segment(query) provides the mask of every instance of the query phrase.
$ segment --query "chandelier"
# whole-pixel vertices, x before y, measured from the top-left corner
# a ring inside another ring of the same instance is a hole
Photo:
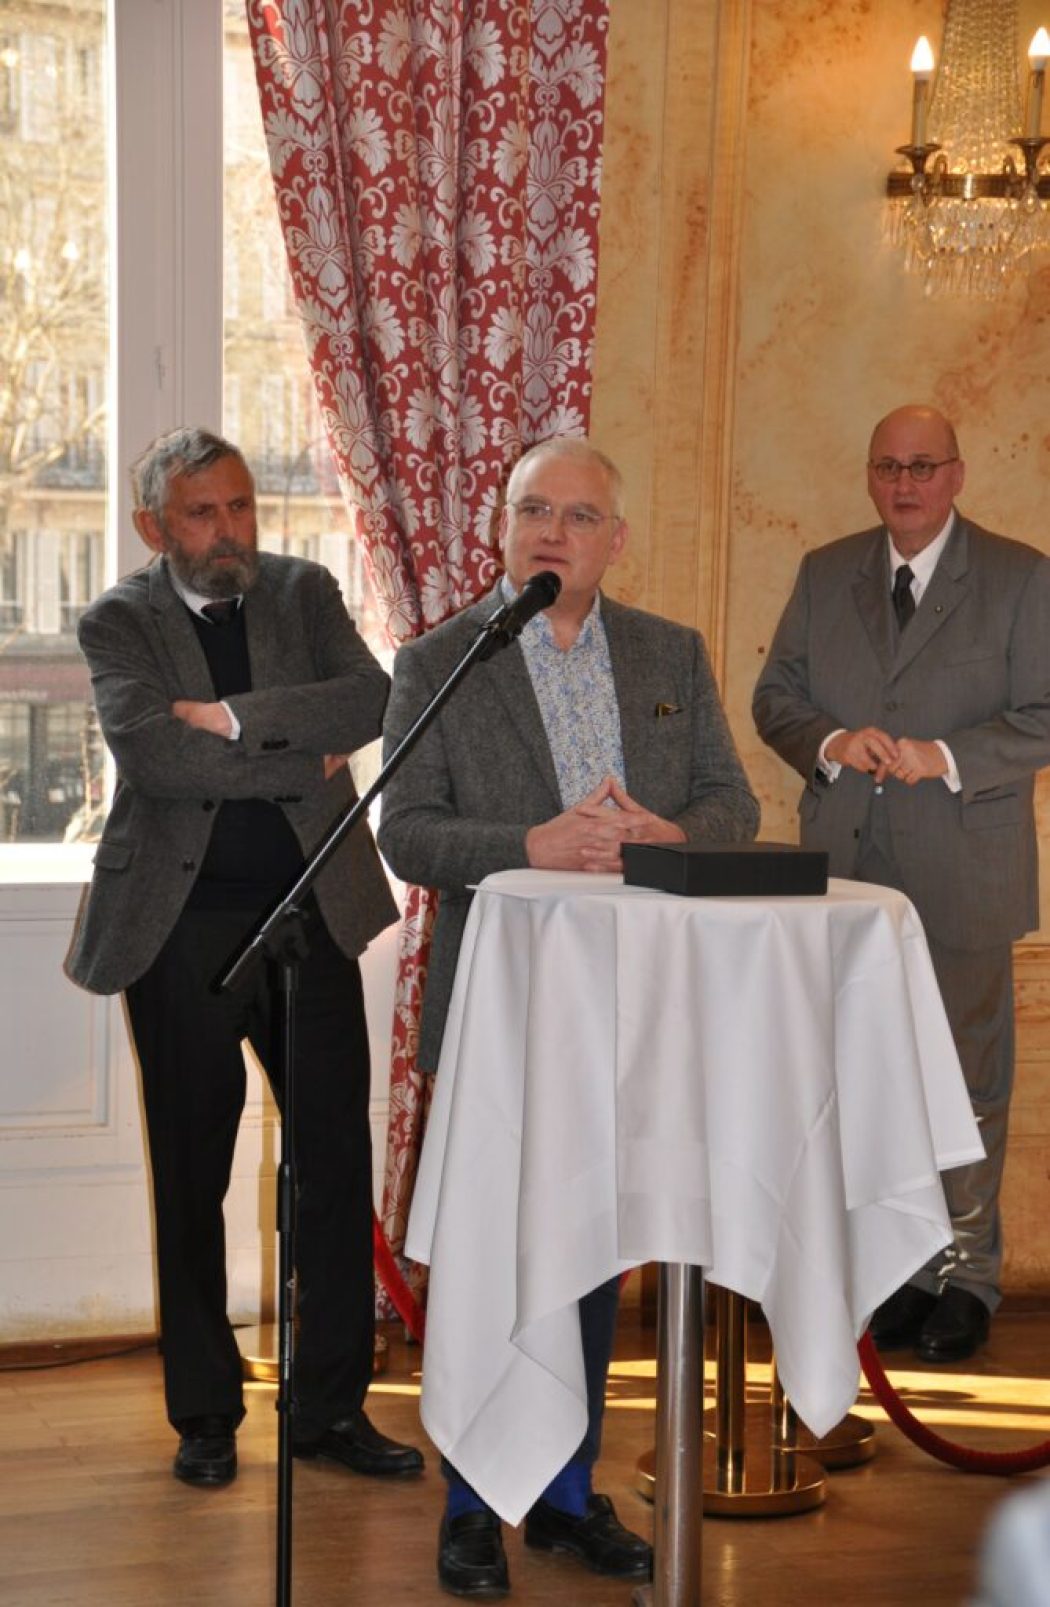
[[[1018,266],[1036,249],[1050,247],[1050,167],[1042,158],[1047,139],[1041,132],[1045,69],[1050,56],[1050,35],[1041,27],[1029,46],[1027,84],[1023,114],[1017,73],[1018,31],[1016,0],[949,0],[939,65],[925,37],[919,40],[912,58],[913,93],[910,143],[897,148],[909,166],[890,172],[886,184],[888,237],[903,250],[907,267],[923,276],[927,293],[962,292],[990,297],[1002,294]]]

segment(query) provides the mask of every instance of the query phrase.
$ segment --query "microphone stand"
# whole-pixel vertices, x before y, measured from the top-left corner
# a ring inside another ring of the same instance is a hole
[[[276,1580],[277,1607],[290,1607],[292,1544],[292,1432],[294,1412],[294,1315],[295,1297],[296,1171],[294,1140],[294,1034],[299,965],[308,955],[302,905],[315,880],[473,666],[511,643],[533,615],[554,602],[560,589],[560,578],[547,570],[529,580],[516,600],[499,608],[483,626],[441,688],[421,712],[365,793],[336,819],[295,880],[229,959],[217,985],[222,992],[242,987],[266,959],[278,964],[280,979],[281,1030],[279,1036],[283,1094],[276,1220],[279,1248],[278,1333],[278,1482]]]

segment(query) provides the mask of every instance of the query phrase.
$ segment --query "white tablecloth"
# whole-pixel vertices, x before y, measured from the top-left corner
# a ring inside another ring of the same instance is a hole
[[[905,897],[888,889],[832,880],[826,898],[684,898],[623,886],[619,878],[516,870],[487,878],[474,900],[465,934],[409,1227],[407,1254],[431,1265],[421,1412],[434,1443],[505,1519],[516,1523],[583,1438],[587,1411],[576,1299],[605,1279],[649,1259],[703,1265],[712,1280],[763,1304],[785,1387],[802,1420],[819,1436],[850,1410],[860,1381],[856,1344],[874,1307],[951,1239],[938,1170],[972,1161],[983,1153],[917,915]]]

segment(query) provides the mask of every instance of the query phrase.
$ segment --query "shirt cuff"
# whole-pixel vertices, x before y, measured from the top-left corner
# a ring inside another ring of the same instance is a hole
[[[842,767],[840,763],[826,757],[827,746],[833,738],[846,729],[838,728],[827,735],[821,744],[817,758],[817,770],[827,783],[834,782],[840,774]]]
[[[231,727],[227,740],[232,741],[236,741],[240,739],[241,731],[241,727],[237,718],[229,704],[224,700],[219,700],[222,708],[225,710],[229,718]]]
[[[941,778],[951,793],[959,793],[962,789],[961,780],[951,751],[945,742],[939,739],[934,739],[942,753],[948,766],[947,773]]]

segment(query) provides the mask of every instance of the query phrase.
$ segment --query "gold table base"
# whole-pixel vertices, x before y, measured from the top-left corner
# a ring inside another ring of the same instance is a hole
[[[276,1385],[278,1381],[278,1324],[268,1324],[259,1326],[236,1329],[235,1335],[241,1355],[243,1377],[249,1382]],[[376,1333],[373,1362],[373,1377],[386,1372],[388,1361],[388,1341],[384,1335]]]
[[[826,1470],[838,1470],[867,1463],[876,1455],[877,1444],[874,1424],[851,1412],[823,1437],[817,1438],[801,1421],[797,1425],[796,1451],[815,1460]],[[761,1443],[776,1449],[772,1433],[770,1400],[750,1400],[745,1403],[745,1438],[748,1457]],[[713,1407],[703,1413],[704,1434],[714,1440],[717,1432],[717,1412]],[[643,1494],[642,1483],[640,1478],[637,1485]]]
[[[810,1510],[822,1504],[826,1495],[826,1479],[823,1467],[811,1457],[788,1451],[774,1449],[769,1435],[767,1411],[763,1434],[747,1434],[743,1463],[734,1477],[722,1477],[727,1488],[720,1488],[718,1450],[714,1437],[705,1432],[703,1446],[703,1511],[705,1516],[736,1517],[786,1516]],[[636,1466],[635,1489],[650,1502],[655,1498],[655,1453],[649,1450],[640,1457]]]
[[[749,1517],[791,1515],[821,1506],[826,1496],[825,1466],[841,1467],[869,1460],[875,1451],[874,1431],[869,1424],[851,1414],[819,1441],[801,1426],[781,1386],[774,1360],[769,1400],[749,1405],[746,1400],[746,1300],[732,1291],[710,1287],[715,1298],[716,1374],[716,1406],[705,1417],[702,1502],[705,1515]],[[655,1495],[655,1454],[649,1451],[637,1463],[636,1488],[650,1501]],[[635,1596],[640,1607],[645,1595]]]

